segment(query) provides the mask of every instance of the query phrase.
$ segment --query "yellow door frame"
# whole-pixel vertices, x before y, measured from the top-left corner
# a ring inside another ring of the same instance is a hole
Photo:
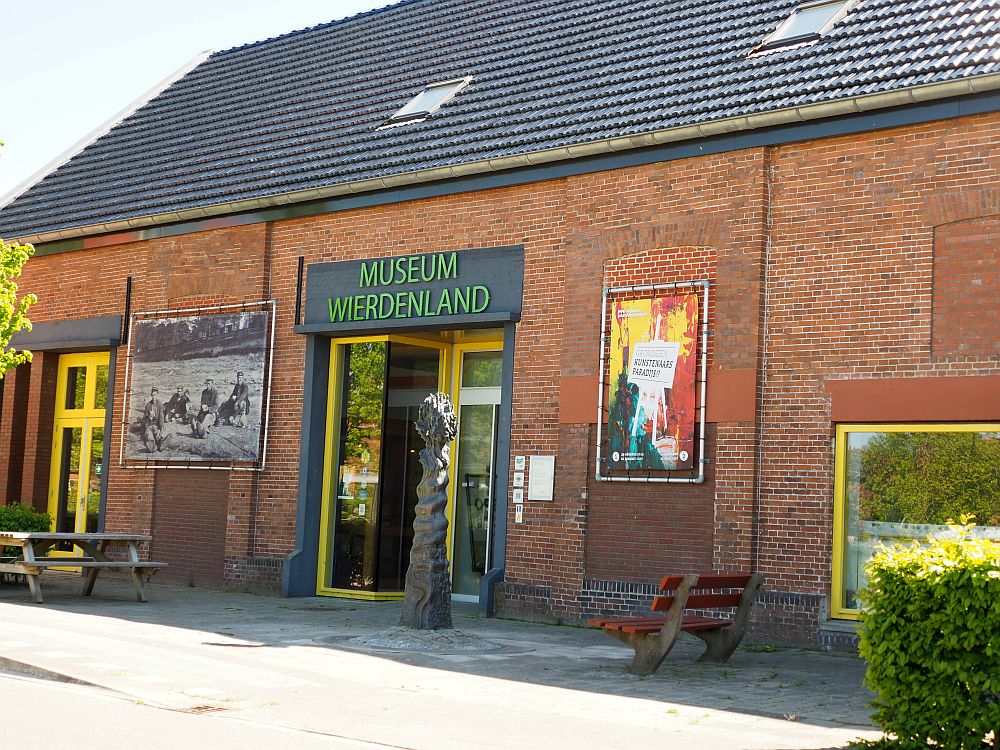
[[[460,368],[463,354],[468,351],[503,350],[503,337],[481,341],[463,341],[462,332],[458,332],[458,343],[404,334],[390,334],[334,338],[330,340],[330,364],[326,411],[327,417],[325,440],[320,527],[320,545],[317,562],[317,595],[370,600],[402,599],[403,592],[373,592],[334,588],[325,585],[327,569],[329,565],[336,503],[333,497],[334,472],[338,464],[337,443],[339,420],[338,400],[343,372],[342,347],[349,344],[373,342],[398,342],[440,350],[442,354],[439,366],[438,389],[449,395],[458,410],[457,400],[461,379]],[[454,489],[455,461],[449,467],[448,503],[446,511],[449,521],[447,548],[450,560],[453,553],[455,493]],[[453,441],[450,452],[454,455],[456,446]]]
[[[326,410],[327,418],[324,453],[324,462],[320,527],[320,546],[317,562],[317,595],[333,596],[343,598],[374,600],[402,599],[402,592],[363,591],[326,586],[326,574],[330,561],[335,521],[334,514],[336,503],[333,493],[335,484],[334,473],[339,463],[337,440],[340,415],[338,402],[343,371],[343,345],[376,342],[398,342],[439,350],[442,354],[439,364],[438,383],[440,389],[450,394],[451,384],[446,382],[446,377],[450,370],[450,344],[411,336],[410,335],[380,335],[335,338],[330,340],[330,371]]]
[[[456,417],[460,414],[461,406],[461,386],[464,367],[464,355],[469,352],[488,351],[503,351],[503,338],[494,340],[462,342],[453,345],[454,369],[453,387],[451,395],[455,408]],[[458,459],[458,444],[457,439],[452,444],[450,453],[451,459],[449,470],[448,538],[446,547],[450,561],[454,559],[454,545],[456,528],[455,519],[455,505],[457,494],[455,490]]]
[[[86,531],[88,493],[87,484],[91,469],[91,453],[90,448],[93,430],[105,428],[106,407],[97,407],[97,369],[101,366],[109,367],[110,357],[109,352],[88,352],[61,355],[58,360],[48,501],[47,505],[54,531],[58,522],[60,484],[62,467],[63,433],[65,429],[78,428],[82,429],[78,473],[77,498],[67,498],[67,502],[76,502],[76,528],[69,531]],[[73,368],[83,368],[85,373],[83,407],[67,406],[66,399],[69,382],[69,371]],[[50,552],[54,556],[63,555],[80,556],[78,550],[73,553]]]

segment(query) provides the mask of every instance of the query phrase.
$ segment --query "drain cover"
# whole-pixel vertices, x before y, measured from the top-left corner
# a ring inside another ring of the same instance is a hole
[[[178,709],[179,712],[195,714],[201,714],[217,712],[221,712],[227,710],[223,707],[210,705],[199,705],[201,706],[196,706]]]

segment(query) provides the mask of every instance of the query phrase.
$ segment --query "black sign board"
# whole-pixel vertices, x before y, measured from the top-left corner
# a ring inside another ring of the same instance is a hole
[[[524,254],[520,246],[437,252],[308,265],[304,324],[295,328],[302,333],[481,327],[519,320],[522,301]]]

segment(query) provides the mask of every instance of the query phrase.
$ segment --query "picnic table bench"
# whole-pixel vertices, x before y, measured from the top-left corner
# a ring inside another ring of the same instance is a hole
[[[680,632],[689,632],[706,642],[706,649],[699,660],[725,662],[743,639],[756,593],[764,579],[760,573],[748,574],[705,574],[667,575],[660,582],[661,595],[654,597],[651,610],[663,614],[626,618],[597,618],[589,620],[587,624],[602,628],[610,635],[632,647],[636,654],[627,669],[635,674],[649,674],[656,671],[675,643]],[[685,614],[685,610],[707,611],[736,608],[730,617],[712,617],[696,614]]]
[[[43,571],[51,569],[79,568],[86,572],[82,593],[86,596],[91,594],[99,572],[105,570],[129,573],[138,601],[147,602],[143,588],[143,576],[149,576],[168,564],[141,560],[138,551],[138,543],[151,541],[152,536],[137,534],[53,532],[0,532],[0,548],[13,547],[21,549],[19,555],[0,557],[0,573],[24,574],[36,603],[43,603],[39,578]],[[69,543],[83,551],[83,556],[44,556],[59,543]],[[126,547],[127,559],[118,560],[108,557],[109,547]]]

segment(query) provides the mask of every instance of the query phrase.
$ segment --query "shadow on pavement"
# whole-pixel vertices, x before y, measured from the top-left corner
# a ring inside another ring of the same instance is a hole
[[[772,717],[814,726],[870,728],[868,704],[872,694],[862,685],[864,662],[852,656],[786,648],[774,650],[744,645],[727,664],[698,663],[702,643],[693,638],[679,642],[657,673],[643,677],[625,671],[632,652],[595,629],[483,618],[474,605],[454,603],[453,614],[455,629],[510,647],[494,654],[439,654],[361,650],[373,658],[458,673],[755,716]],[[80,597],[78,575],[47,573],[42,582],[46,604],[33,604],[24,585],[0,585],[0,606],[30,630],[31,612],[40,609],[87,616],[88,629],[101,631],[96,617],[184,629],[196,633],[200,645],[218,649],[220,659],[228,652],[286,648],[292,646],[360,653],[348,640],[398,625],[400,602],[372,602],[314,597],[297,599],[179,587],[154,583],[147,585],[148,603],[137,603],[125,579],[99,580],[93,597]]]

